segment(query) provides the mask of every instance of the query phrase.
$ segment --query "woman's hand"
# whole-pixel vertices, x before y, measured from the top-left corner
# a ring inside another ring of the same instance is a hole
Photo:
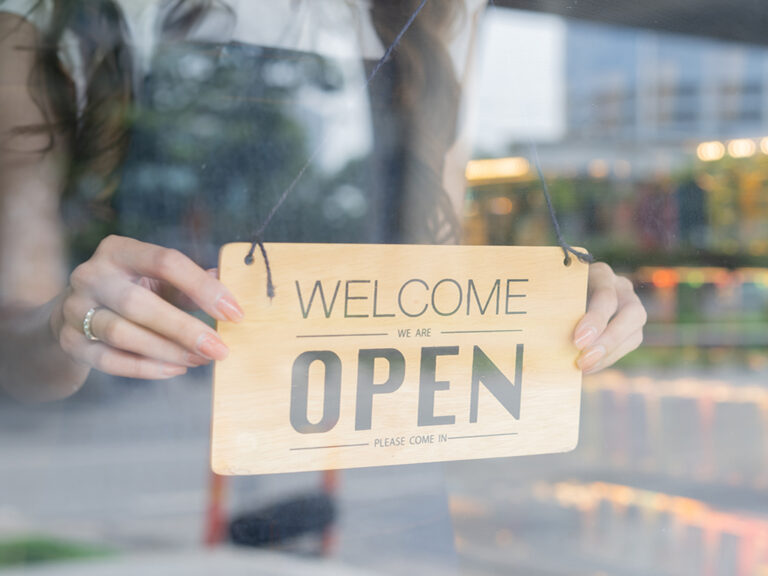
[[[590,266],[588,289],[588,308],[586,314],[578,324],[574,333],[574,343],[581,352],[577,364],[585,374],[590,374],[610,366],[625,355],[639,347],[643,340],[643,328],[647,319],[647,314],[630,281],[626,277],[617,276],[606,263],[595,263]]]
[[[70,285],[51,316],[51,327],[61,347],[72,359],[109,374],[142,379],[165,379],[183,374],[189,368],[227,357],[228,349],[212,328],[174,305],[163,297],[175,292],[177,301],[189,301],[218,320],[238,322],[243,316],[242,310],[228,289],[215,278],[178,251],[119,236],[109,236],[102,241],[93,256],[75,269],[70,278]],[[91,321],[91,332],[99,341],[88,340],[83,329],[84,318],[91,308],[96,309]]]

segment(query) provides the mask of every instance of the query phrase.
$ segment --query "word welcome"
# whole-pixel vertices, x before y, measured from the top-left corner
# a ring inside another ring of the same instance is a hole
[[[464,285],[454,278],[443,278],[431,286],[424,279],[414,278],[404,282],[395,293],[380,295],[379,280],[337,280],[334,286],[324,285],[321,280],[317,280],[309,293],[303,290],[299,281],[295,281],[301,315],[305,319],[313,315],[323,314],[327,319],[333,316],[348,318],[382,318],[400,315],[413,318],[422,316],[430,310],[439,316],[452,316],[456,314],[471,315],[474,309],[481,314],[510,315],[524,313],[513,309],[509,306],[514,300],[527,296],[514,291],[515,287],[528,280],[515,278],[497,279],[481,293],[473,279],[468,279]],[[343,284],[343,298],[338,298]],[[502,284],[505,288],[502,297]]]

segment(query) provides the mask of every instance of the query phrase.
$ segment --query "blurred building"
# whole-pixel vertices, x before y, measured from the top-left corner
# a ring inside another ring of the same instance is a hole
[[[566,230],[581,243],[588,243],[598,250],[635,247],[647,254],[681,254],[678,263],[688,262],[691,252],[732,259],[741,254],[755,258],[768,254],[768,230],[761,224],[768,215],[768,47],[730,41],[521,13],[519,19],[542,34],[542,46],[516,34],[514,11],[499,11],[498,23],[488,25],[490,40],[485,52],[501,50],[507,32],[506,57],[521,63],[510,65],[516,83],[498,82],[500,58],[490,55],[493,65],[480,66],[480,91],[484,99],[494,89],[527,92],[543,97],[536,106],[520,96],[511,99],[517,106],[531,105],[530,117],[512,110],[506,119],[498,107],[483,114],[500,116],[495,134],[489,134],[490,123],[478,123],[485,130],[476,139],[484,157],[531,158],[530,142],[535,141]],[[533,196],[541,192],[530,164],[527,171],[497,175],[495,180],[469,178],[482,218],[485,195],[494,208],[484,226],[473,225],[471,240],[497,243],[550,242],[550,228],[530,225],[541,205]],[[497,197],[510,198],[506,222],[499,218]],[[550,69],[544,74],[524,62],[539,61]],[[562,101],[545,97],[558,89],[565,95]],[[548,124],[535,120],[546,112],[553,120]]]

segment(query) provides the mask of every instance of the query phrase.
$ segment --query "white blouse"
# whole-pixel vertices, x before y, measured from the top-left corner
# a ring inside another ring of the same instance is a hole
[[[370,16],[370,0],[228,0],[222,3],[235,16],[233,29],[230,19],[214,12],[193,33],[192,40],[229,41],[317,54],[329,57],[377,59],[383,54],[384,49],[373,27]],[[158,40],[158,28],[163,19],[162,6],[168,3],[157,0],[116,0],[122,11],[128,27],[134,59],[141,75],[147,72]],[[452,39],[450,48],[457,74],[460,80],[464,75],[470,40],[474,36],[478,15],[487,0],[466,0],[467,17]],[[53,13],[53,0],[0,0],[0,12],[9,12],[25,17],[41,29],[46,29],[50,24]],[[77,84],[85,80],[75,37],[66,33],[61,46],[61,59]]]
[[[231,41],[268,47],[287,49],[340,58],[350,57],[378,58],[384,51],[372,25],[366,0],[303,0],[299,2],[284,0],[227,0],[226,7],[235,18],[224,17],[224,13],[215,11],[192,33],[191,40],[223,42]],[[136,65],[137,80],[148,72],[159,37],[158,28],[164,17],[162,8],[165,3],[158,0],[116,0],[123,14],[129,31],[130,45]],[[53,15],[54,0],[0,0],[0,12],[10,12],[26,18],[42,30],[48,29]],[[87,79],[76,37],[71,33],[64,33],[60,48],[60,59],[73,80],[78,96],[78,105],[82,107]]]
[[[377,59],[385,52],[371,21],[369,0],[223,0],[213,5],[226,6],[227,10],[212,10],[204,22],[193,31],[189,39],[194,41],[233,42],[318,54],[327,57],[345,59]],[[464,166],[469,154],[469,139],[465,110],[468,104],[473,46],[481,15],[487,0],[464,0],[465,16],[450,40],[449,49],[457,78],[464,88],[458,140],[446,158],[444,184],[457,207],[461,206],[464,187]],[[157,45],[161,39],[159,29],[166,15],[163,11],[168,3],[161,0],[117,0],[127,24],[135,71],[134,83],[138,86],[150,68]],[[58,55],[75,86],[78,109],[83,110],[88,79],[77,38],[72,32],[64,32]],[[54,0],[0,0],[0,12],[9,12],[25,17],[43,31],[51,24]]]

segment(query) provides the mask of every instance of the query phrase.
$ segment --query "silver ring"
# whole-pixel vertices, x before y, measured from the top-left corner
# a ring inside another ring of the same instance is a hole
[[[84,318],[83,323],[83,331],[87,339],[91,341],[99,341],[99,338],[94,335],[91,328],[92,326],[92,319],[99,307],[94,307],[89,309]]]

